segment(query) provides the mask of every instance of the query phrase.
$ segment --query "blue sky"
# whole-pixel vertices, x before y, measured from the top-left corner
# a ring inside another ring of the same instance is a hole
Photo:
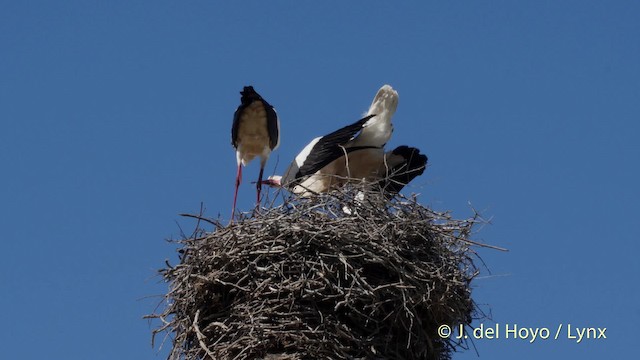
[[[481,322],[556,329],[559,324],[607,328],[607,338],[578,343],[569,339],[528,341],[511,339],[475,340],[481,359],[618,358],[629,353],[640,316],[638,245],[640,77],[640,5],[632,1],[525,1],[302,2],[126,1],[108,1],[0,1],[0,224],[4,257],[0,265],[0,334],[6,359],[162,359],[167,351],[150,348],[150,325],[140,318],[151,311],[166,288],[154,274],[167,258],[175,262],[174,247],[164,241],[192,228],[194,223],[177,215],[197,211],[203,201],[208,216],[230,216],[236,157],[230,144],[230,126],[242,86],[251,84],[278,109],[282,124],[282,143],[267,165],[267,173],[281,172],[309,140],[358,119],[380,86],[388,82],[401,94],[391,146],[406,144],[418,147],[429,156],[429,169],[406,190],[421,194],[420,202],[463,218],[471,215],[470,204],[492,220],[474,239],[511,249],[508,253],[479,249],[489,268],[474,283],[474,297],[494,319]],[[249,183],[258,173],[257,161],[246,169],[238,205],[250,210],[256,192]],[[456,354],[454,359],[477,359],[474,350]]]

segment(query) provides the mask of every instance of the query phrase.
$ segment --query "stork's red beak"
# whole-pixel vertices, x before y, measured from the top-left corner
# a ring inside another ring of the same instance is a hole
[[[281,187],[281,184],[279,180],[275,179],[266,179],[268,180],[264,180],[260,183],[263,185],[266,185],[272,187]]]

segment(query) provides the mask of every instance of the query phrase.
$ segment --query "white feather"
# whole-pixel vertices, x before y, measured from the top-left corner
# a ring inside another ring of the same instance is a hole
[[[376,115],[367,122],[360,133],[348,146],[368,146],[383,147],[389,140],[393,131],[393,127],[391,120],[397,109],[399,96],[397,92],[389,85],[383,85],[379,90],[374,98],[370,107],[366,114],[367,116],[374,114]]]

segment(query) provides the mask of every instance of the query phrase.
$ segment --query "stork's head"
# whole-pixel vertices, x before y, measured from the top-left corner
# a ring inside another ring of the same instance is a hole
[[[283,176],[277,175],[273,175],[275,176],[270,176],[265,180],[262,181],[262,184],[267,185],[271,187],[275,187],[279,188],[282,187],[282,181],[281,183],[282,177]]]
[[[241,92],[240,91],[241,97],[241,103],[247,105],[252,103],[253,101],[262,99],[261,98],[261,96],[256,92],[252,86],[245,86]]]

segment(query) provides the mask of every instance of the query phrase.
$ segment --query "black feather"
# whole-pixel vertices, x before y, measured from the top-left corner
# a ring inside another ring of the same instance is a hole
[[[426,155],[420,153],[419,149],[402,145],[393,150],[390,154],[402,157],[403,161],[389,169],[388,176],[381,180],[379,184],[389,195],[400,192],[404,186],[410,182],[416,177],[422,174],[425,170],[428,159]]]
[[[362,128],[365,123],[376,115],[370,115],[324,136],[314,145],[304,162],[303,166],[300,167],[294,178],[296,180],[315,173],[333,161],[349,152],[355,150],[361,149],[364,147],[352,148],[344,148],[343,146],[355,137],[355,136]]]

